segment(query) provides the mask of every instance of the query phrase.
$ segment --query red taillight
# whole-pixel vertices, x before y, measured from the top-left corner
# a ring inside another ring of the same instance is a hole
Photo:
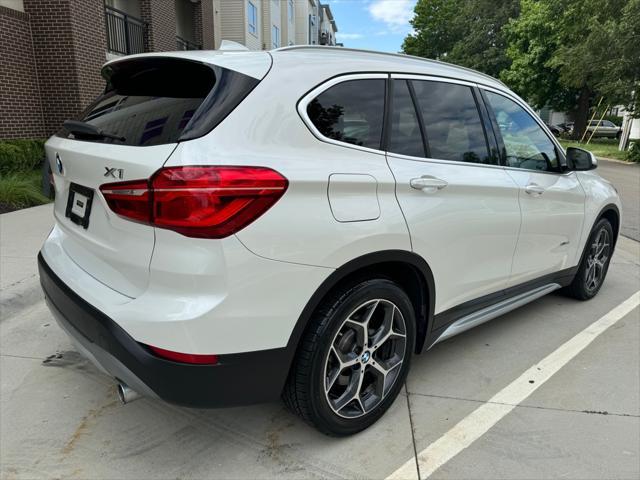
[[[263,167],[225,167],[189,166],[164,168],[158,171],[148,180],[115,183],[102,185],[100,189],[111,209],[121,216],[178,232],[186,236],[204,238],[223,238],[238,231],[256,219],[271,207],[286,191],[288,184],[287,179],[274,170]]]
[[[213,365],[218,363],[218,356],[211,354],[189,354],[171,351],[148,345],[147,346],[153,353],[159,357],[181,363],[198,364],[206,364]]]
[[[151,197],[147,180],[137,180],[135,181],[130,181],[106,184],[101,186],[100,189],[106,200],[110,208],[117,214],[130,219],[145,223],[151,223],[151,218],[150,201]]]

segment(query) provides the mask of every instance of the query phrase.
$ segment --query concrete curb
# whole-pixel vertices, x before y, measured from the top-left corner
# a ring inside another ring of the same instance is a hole
[[[9,290],[5,289],[0,292],[0,323],[19,314],[23,311],[31,307],[38,302],[44,299],[44,295],[40,286],[38,274],[34,274],[18,283],[20,287]]]
[[[613,162],[626,165],[639,165],[637,164],[639,163],[622,160],[604,157],[600,157],[599,155],[598,160],[602,160],[610,162]]]

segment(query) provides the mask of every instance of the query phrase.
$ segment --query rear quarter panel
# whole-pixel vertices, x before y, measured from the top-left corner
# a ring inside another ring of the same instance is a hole
[[[297,112],[297,101],[326,78],[330,78],[341,70],[323,72],[322,77],[318,77],[316,60],[310,59],[308,66],[298,61],[285,61],[274,65],[271,71],[246,99],[219,125],[207,136],[180,144],[166,165],[241,165],[266,166],[277,170],[289,180],[288,191],[269,211],[238,233],[237,238],[252,252],[266,258],[304,264],[335,268],[358,256],[377,251],[391,249],[412,250],[405,221],[395,197],[395,180],[386,162],[385,155],[327,143],[316,138],[308,129]],[[377,183],[378,216],[364,221],[338,221],[332,212],[328,197],[329,179],[334,174],[371,176]]]

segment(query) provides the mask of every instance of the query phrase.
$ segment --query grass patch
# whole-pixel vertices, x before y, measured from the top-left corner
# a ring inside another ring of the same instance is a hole
[[[576,147],[585,149],[591,151],[597,157],[602,157],[623,160],[627,160],[627,153],[623,151],[618,151],[618,140],[614,139],[593,139],[588,145],[583,143],[563,139],[559,139],[561,144],[565,149],[568,147]]]
[[[42,177],[39,169],[27,172],[19,172],[7,174],[0,174],[0,213],[43,204],[51,200],[42,194],[41,187]]]

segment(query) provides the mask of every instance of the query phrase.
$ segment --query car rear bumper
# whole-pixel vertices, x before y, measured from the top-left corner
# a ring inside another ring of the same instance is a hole
[[[60,325],[76,344],[81,352],[105,372],[143,395],[157,397],[171,403],[198,408],[219,407],[248,404],[276,400],[279,396],[287,376],[292,355],[287,348],[282,348],[235,354],[220,355],[217,365],[192,365],[165,360],[154,355],[143,345],[134,340],[128,333],[109,317],[91,305],[70,289],[53,271],[40,253],[38,258],[41,284],[49,307]]]

